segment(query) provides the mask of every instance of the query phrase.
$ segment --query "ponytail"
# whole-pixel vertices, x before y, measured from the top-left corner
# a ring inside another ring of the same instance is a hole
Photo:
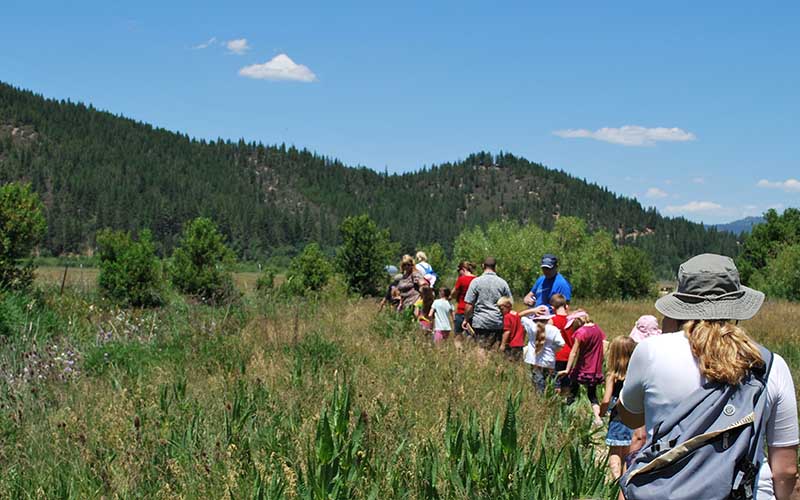
[[[534,347],[535,349],[535,353],[538,354],[542,349],[544,345],[546,334],[546,321],[535,321],[537,329],[536,334]]]
[[[725,320],[693,320],[684,324],[684,331],[689,341],[693,355],[697,359],[701,374],[709,381],[720,382],[732,385],[739,384],[751,369],[764,363],[757,345],[749,336],[744,329],[735,324]]]

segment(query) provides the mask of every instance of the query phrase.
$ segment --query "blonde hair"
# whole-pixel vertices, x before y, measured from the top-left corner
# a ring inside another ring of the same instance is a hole
[[[414,260],[410,255],[406,254],[401,259],[401,269],[406,266],[410,265],[413,269],[415,262],[414,264]]]
[[[585,325],[593,322],[590,317],[588,313],[583,309],[579,309],[575,312],[583,312],[587,314],[582,317],[578,317],[573,320],[571,325],[570,325],[573,332],[577,331],[577,330]]]
[[[534,321],[536,325],[536,333],[534,347],[534,351],[537,355],[542,350],[546,339],[546,327],[548,320],[541,319],[537,321],[534,317]]]
[[[422,251],[418,251],[416,254],[416,259],[418,262],[427,261],[427,255]]]
[[[506,306],[513,307],[513,301],[512,297],[504,296],[499,298],[496,304],[499,308],[500,307]]]
[[[608,370],[608,376],[615,381],[621,381],[625,380],[626,375],[629,362],[637,343],[630,336],[624,335],[613,339],[609,345]]]
[[[701,374],[709,381],[720,382],[732,385],[739,384],[748,372],[754,367],[764,364],[758,346],[749,336],[743,328],[726,320],[693,320],[684,324],[683,329],[689,341],[693,355],[697,359]]]

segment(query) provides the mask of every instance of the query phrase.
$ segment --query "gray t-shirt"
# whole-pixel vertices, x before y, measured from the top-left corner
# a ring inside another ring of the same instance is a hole
[[[503,317],[496,303],[503,296],[513,297],[506,281],[499,277],[493,271],[485,271],[482,275],[472,280],[465,296],[465,302],[473,305],[474,309],[472,323],[473,328],[503,330]]]

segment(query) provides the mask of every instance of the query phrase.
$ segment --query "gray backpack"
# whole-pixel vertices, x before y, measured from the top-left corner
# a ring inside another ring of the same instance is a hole
[[[759,449],[763,444],[765,422],[766,384],[773,361],[773,354],[765,348],[759,347],[765,365],[751,371],[738,386],[710,382],[685,398],[669,416],[654,426],[652,436],[636,457],[631,466],[619,481],[626,500],[697,500],[754,499],[759,463]]]

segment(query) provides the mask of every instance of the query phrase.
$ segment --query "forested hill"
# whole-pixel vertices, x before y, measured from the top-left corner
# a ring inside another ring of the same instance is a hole
[[[95,230],[106,227],[136,230],[145,227],[152,229],[162,249],[171,247],[184,222],[199,215],[211,216],[228,236],[239,256],[250,260],[278,252],[290,252],[309,241],[336,244],[338,222],[345,216],[367,212],[409,250],[418,243],[439,242],[448,249],[462,228],[504,218],[533,222],[547,228],[557,216],[572,215],[586,219],[590,228],[611,230],[622,241],[646,248],[660,269],[674,268],[683,257],[706,250],[730,254],[736,251],[735,237],[680,219],[662,218],[654,209],[645,210],[637,201],[614,194],[602,187],[509,154],[476,153],[457,163],[444,164],[401,175],[385,175],[369,169],[348,167],[336,160],[292,147],[225,141],[203,141],[94,109],[83,104],[49,99],[0,83],[0,182],[23,179],[31,182],[45,203],[49,228],[44,249],[54,254],[85,251],[92,247]]]

